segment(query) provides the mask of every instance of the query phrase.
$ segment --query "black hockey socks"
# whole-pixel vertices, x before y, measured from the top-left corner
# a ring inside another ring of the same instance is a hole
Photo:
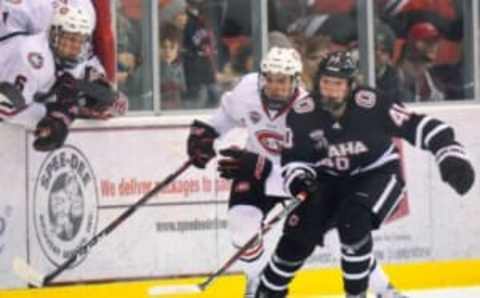
[[[259,292],[261,291],[286,295],[288,292],[288,287],[295,274],[302,266],[304,262],[310,255],[312,253],[315,246],[304,242],[300,242],[290,238],[288,234],[284,234],[279,242],[275,252],[270,261],[265,268],[261,277]]]
[[[261,284],[270,290],[278,292],[287,291],[289,284],[293,278],[297,270],[301,268],[305,260],[297,261],[288,261],[279,257],[278,255],[273,255],[270,261],[264,270],[261,279]]]
[[[342,244],[341,253],[341,265],[343,273],[344,287],[347,293],[354,294],[358,294],[366,291],[368,287],[368,283],[370,271],[370,265],[372,254],[373,243],[370,234],[363,239],[355,244],[349,245]]]
[[[346,293],[353,295],[358,295],[367,291],[372,257],[373,243],[371,234],[372,226],[372,222],[371,215],[368,209],[361,205],[353,202],[348,202],[341,209],[338,219],[338,227],[341,244],[341,267],[343,272],[344,286]]]

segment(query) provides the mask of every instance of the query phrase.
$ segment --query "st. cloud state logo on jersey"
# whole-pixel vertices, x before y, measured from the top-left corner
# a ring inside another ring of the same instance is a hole
[[[255,136],[259,143],[265,150],[271,154],[276,155],[280,154],[283,149],[291,147],[291,133],[289,129],[286,129],[285,133],[281,134],[273,130],[264,129],[266,130],[260,130],[255,133]]]
[[[35,185],[33,202],[34,224],[37,238],[44,253],[50,262],[58,266],[70,257],[76,249],[90,240],[96,232],[98,217],[97,211],[98,193],[95,175],[88,161],[81,151],[71,145],[67,145],[50,153],[43,162],[38,173]],[[77,266],[84,258],[80,258],[76,263]]]
[[[34,69],[39,69],[43,67],[44,63],[44,59],[42,55],[40,53],[36,52],[32,52],[28,53],[28,60],[31,65]]]

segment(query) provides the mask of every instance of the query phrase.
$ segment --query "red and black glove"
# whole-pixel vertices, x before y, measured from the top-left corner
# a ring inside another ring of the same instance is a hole
[[[113,116],[111,109],[114,104],[118,103],[119,97],[118,93],[113,89],[111,85],[106,79],[101,77],[93,80],[85,79],[75,79],[70,73],[63,73],[57,80],[53,90],[54,93],[57,97],[57,102],[66,105],[76,104],[79,108],[79,113],[76,117],[90,119],[107,119]],[[126,103],[122,102],[120,103],[124,105]]]
[[[73,121],[78,110],[76,106],[69,106],[58,103],[49,103],[47,106],[47,114],[37,125],[35,132],[34,131],[35,139],[32,147],[38,151],[51,151],[61,147],[64,143],[68,135],[68,127]]]
[[[200,121],[196,120],[191,124],[190,134],[187,140],[187,152],[192,161],[194,166],[198,168],[205,168],[208,162],[215,156],[215,152],[213,147],[214,141],[219,135],[214,128],[207,124]]]
[[[229,179],[251,179],[253,178],[260,181],[264,181],[268,176],[272,169],[272,162],[268,159],[258,154],[235,147],[231,147],[226,149],[221,150],[220,154],[225,157],[218,161],[218,170],[220,173],[221,177]]]

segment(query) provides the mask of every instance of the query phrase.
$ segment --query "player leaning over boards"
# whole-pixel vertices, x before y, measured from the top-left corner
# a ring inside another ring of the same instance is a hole
[[[224,95],[220,106],[208,122],[193,121],[191,132],[187,142],[189,156],[194,160],[195,167],[203,168],[215,155],[213,144],[215,139],[226,134],[233,127],[244,127],[248,133],[246,150],[231,148],[219,152],[226,158],[219,160],[218,168],[222,177],[233,179],[229,204],[228,221],[234,247],[241,247],[259,230],[263,219],[276,203],[287,197],[265,196],[265,180],[270,172],[280,172],[280,153],[282,148],[290,142],[290,131],[286,125],[286,114],[294,107],[301,108],[301,102],[310,97],[300,84],[300,77],[302,66],[299,54],[293,49],[273,47],[261,62],[260,73],[247,74],[234,89]],[[245,297],[253,297],[258,283],[258,276],[268,257],[264,253],[264,244],[260,238],[241,258],[241,263],[247,278]],[[380,268],[374,275],[379,280],[387,280]]]
[[[6,0],[0,2],[0,13],[2,17],[0,28],[0,41],[10,35],[19,33],[33,35],[49,29],[56,6],[57,7],[65,5],[81,9],[90,16],[95,25],[93,37],[90,41],[92,44],[93,52],[101,63],[109,80],[114,82],[115,64],[115,43],[111,26],[111,20],[110,1],[100,0],[53,0],[31,1],[20,1]]]
[[[30,35],[20,32],[15,32],[0,39],[0,66],[0,120],[27,127],[36,127],[34,146],[37,150],[48,151],[58,148],[63,144],[67,136],[69,125],[82,110],[91,107],[95,109],[104,104],[109,104],[114,100],[115,95],[110,86],[100,83],[96,79],[82,81],[81,87],[72,80],[66,80],[64,75],[58,78],[59,73],[74,72],[79,76],[84,76],[92,67],[86,60],[89,49],[89,43],[94,27],[94,23],[90,15],[80,8],[63,5],[58,7],[54,11],[49,29],[36,34]],[[77,100],[77,96],[81,92],[84,96],[82,106]],[[51,95],[57,95],[53,100],[49,99]],[[92,90],[95,96],[92,97]]]
[[[111,27],[111,17],[109,1],[99,0],[45,0],[43,1],[0,1],[0,13],[2,17],[0,28],[0,40],[7,40],[19,35],[34,35],[51,30],[52,23],[60,11],[67,12],[65,8],[81,10],[83,14],[94,26],[93,34],[88,39],[82,55],[77,56],[73,61],[65,61],[57,66],[57,82],[49,94],[58,97],[71,97],[73,91],[83,88],[75,85],[89,83],[89,88],[96,91],[97,98],[92,105],[92,98],[80,101],[78,114],[79,118],[92,119],[107,119],[113,116],[123,115],[128,108],[127,98],[120,93],[116,94],[113,102],[108,96],[108,88],[112,89],[108,81],[113,82],[115,73],[115,50],[113,34]],[[72,84],[79,80],[80,84]],[[62,88],[68,84],[69,88]]]
[[[372,231],[379,228],[384,220],[396,207],[406,187],[400,174],[399,152],[392,142],[392,137],[400,137],[419,148],[430,151],[435,157],[443,181],[450,185],[458,194],[463,195],[471,189],[474,181],[474,171],[465,153],[464,147],[456,140],[453,129],[438,119],[409,111],[400,103],[388,98],[382,98],[372,89],[355,86],[354,77],[356,67],[348,52],[336,52],[327,56],[320,65],[315,80],[314,99],[307,97],[300,99],[287,116],[287,124],[292,132],[292,147],[282,153],[282,159],[285,187],[293,197],[300,192],[310,192],[310,199],[289,215],[296,221],[286,219],[285,232],[282,236],[270,261],[262,273],[260,286],[256,298],[282,298],[287,296],[289,282],[308,256],[312,253],[316,245],[315,241],[331,222],[335,223],[341,244],[341,265],[346,298],[365,298],[373,259]],[[386,289],[376,297],[385,298],[405,297],[391,289]],[[318,189],[312,193],[312,184],[317,184]]]

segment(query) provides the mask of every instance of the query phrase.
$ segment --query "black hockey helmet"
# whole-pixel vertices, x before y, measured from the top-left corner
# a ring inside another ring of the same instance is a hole
[[[339,51],[328,54],[320,63],[315,77],[314,84],[313,96],[317,98],[326,110],[334,112],[341,110],[346,104],[346,99],[349,98],[355,86],[355,80],[357,68],[355,61],[350,52],[344,51]],[[347,92],[341,100],[336,99],[330,95],[325,94],[324,90],[320,90],[320,83],[322,76],[327,76],[346,79],[348,83],[348,88]]]
[[[349,51],[337,51],[328,54],[320,63],[314,78],[314,94],[320,94],[319,86],[318,86],[321,75],[326,75],[336,77],[344,78],[348,80],[351,88],[354,88],[353,84],[355,80],[357,69],[356,64],[352,55]]]
[[[355,77],[357,68],[356,69],[356,64],[350,52],[348,51],[337,51],[329,54],[322,60],[319,66],[317,73],[316,78],[319,79],[321,75],[327,75],[337,77],[345,78],[351,80]]]

